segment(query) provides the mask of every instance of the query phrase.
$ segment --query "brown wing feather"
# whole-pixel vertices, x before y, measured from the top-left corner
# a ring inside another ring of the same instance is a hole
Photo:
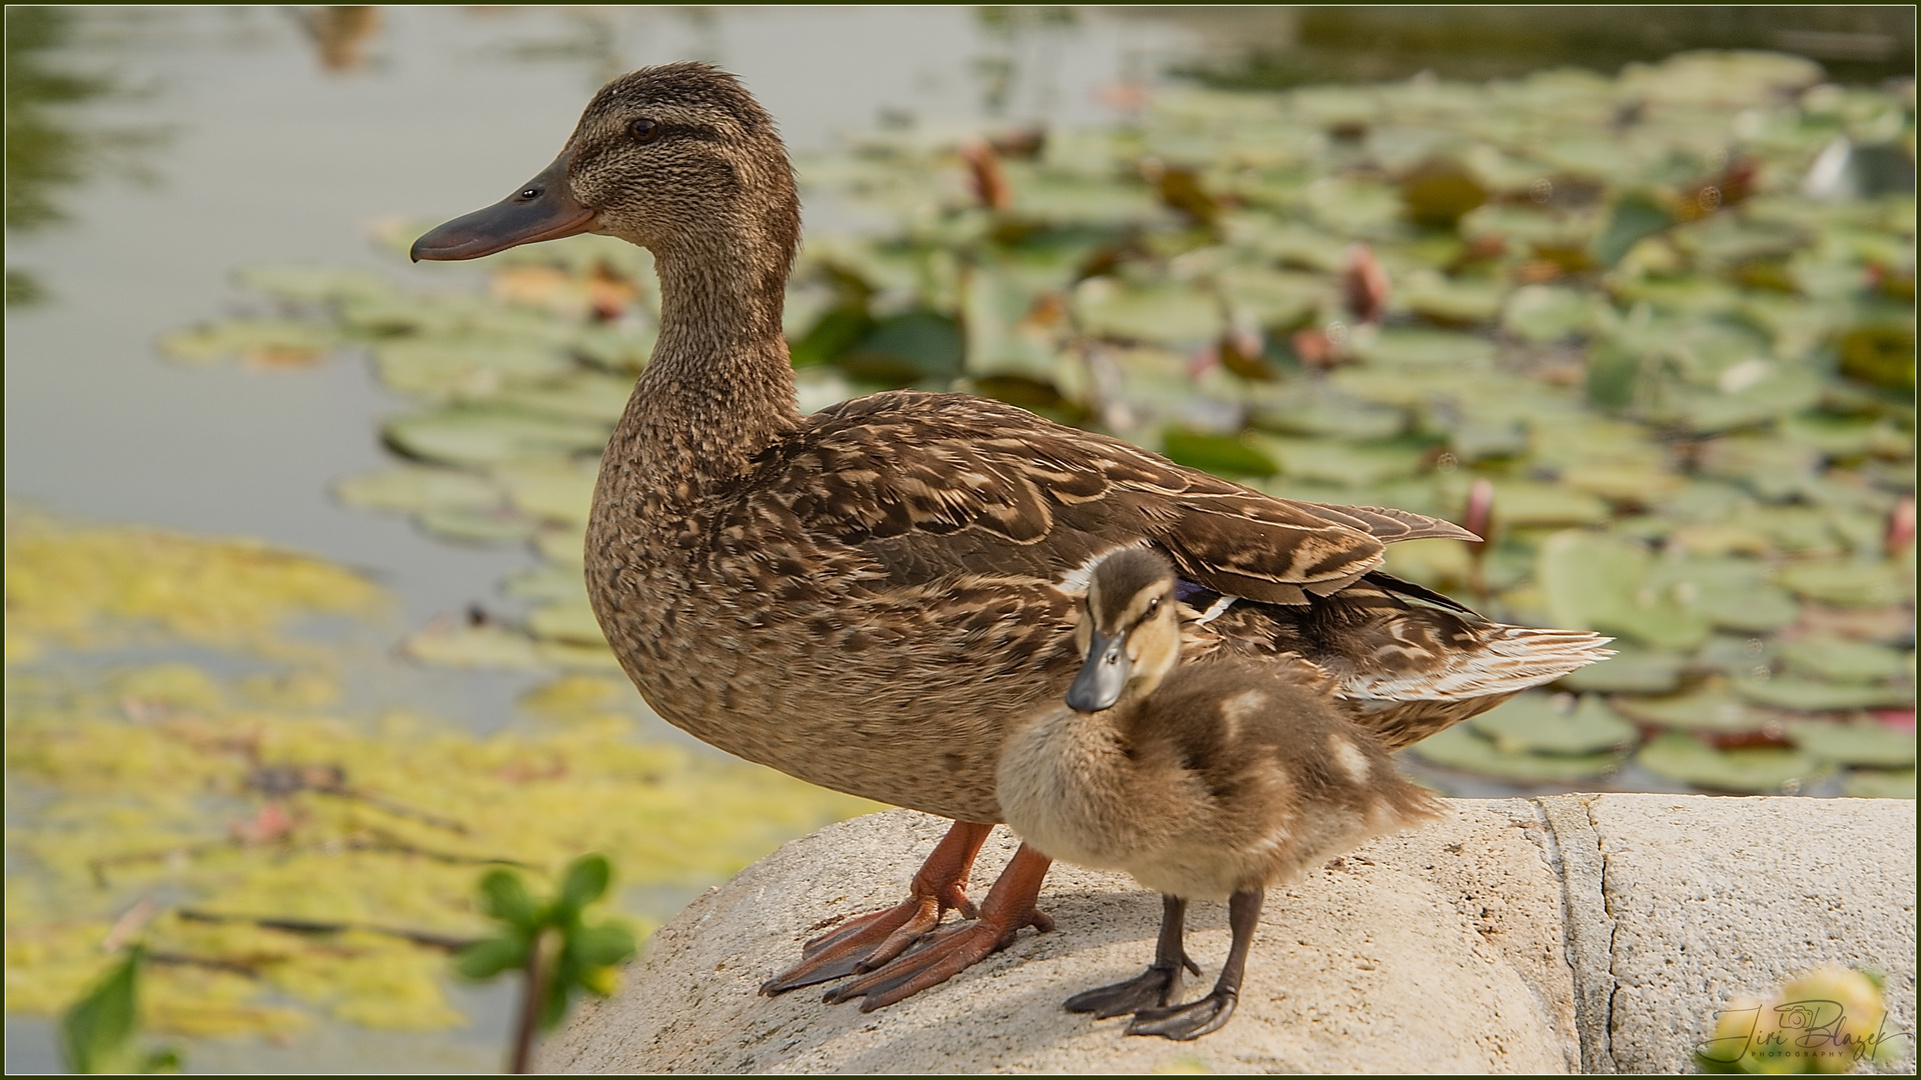
[[[1278,499],[1163,459],[1119,440],[1054,424],[1012,406],[969,396],[901,392],[850,401],[816,414],[807,428],[770,448],[762,466],[786,474],[779,480],[750,477],[747,490],[776,493],[806,528],[863,550],[892,584],[918,583],[960,569],[983,573],[1030,573],[1053,581],[1097,552],[1145,538],[1166,547],[1185,577],[1214,590],[1269,603],[1296,604],[1343,589],[1380,565],[1385,541],[1465,534],[1448,524],[1401,511],[1327,507]]]

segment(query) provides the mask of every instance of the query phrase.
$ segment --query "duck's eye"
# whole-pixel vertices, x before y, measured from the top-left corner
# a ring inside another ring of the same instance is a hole
[[[519,192],[519,198],[526,200],[530,200],[539,197],[541,193],[541,189],[536,187],[529,187]]]
[[[662,127],[657,121],[646,118],[641,118],[633,121],[629,124],[629,131],[636,142],[644,144],[654,141],[659,137],[662,131]]]

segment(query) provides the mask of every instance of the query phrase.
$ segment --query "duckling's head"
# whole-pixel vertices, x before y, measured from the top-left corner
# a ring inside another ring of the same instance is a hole
[[[411,249],[414,259],[467,260],[522,244],[589,232],[618,236],[661,253],[742,253],[762,263],[777,263],[783,281],[799,236],[799,206],[791,167],[773,121],[735,77],[706,63],[686,62],[641,69],[610,81],[591,101],[558,159],[512,196],[495,205],[443,224],[420,238]]]
[[[1094,712],[1112,707],[1124,698],[1137,699],[1151,694],[1178,662],[1180,641],[1174,568],[1164,555],[1147,547],[1129,547],[1104,556],[1092,569],[1077,637],[1084,663],[1067,696],[1068,705],[1079,712]]]

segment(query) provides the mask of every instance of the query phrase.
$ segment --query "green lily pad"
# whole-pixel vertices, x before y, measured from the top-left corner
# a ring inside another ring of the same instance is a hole
[[[550,524],[541,528],[534,538],[535,549],[545,558],[564,567],[577,568],[584,566],[585,558],[585,526],[558,525]]]
[[[1403,442],[1363,444],[1259,435],[1252,435],[1250,441],[1276,461],[1281,472],[1290,477],[1320,480],[1351,486],[1367,486],[1394,478],[1414,475],[1420,469],[1424,450]]]
[[[1875,607],[1896,603],[1910,598],[1913,593],[1911,576],[1893,562],[1858,560],[1810,560],[1791,564],[1782,568],[1777,577],[1779,583],[1803,598],[1842,607]]]
[[[1502,751],[1494,741],[1477,734],[1466,724],[1442,731],[1412,746],[1409,752],[1435,764],[1519,782],[1534,783],[1568,782],[1605,776],[1619,768],[1626,756],[1616,753],[1561,755]]]
[[[1761,794],[1800,790],[1826,773],[1825,766],[1816,758],[1796,750],[1770,747],[1718,750],[1689,735],[1671,732],[1658,736],[1641,749],[1637,759],[1642,766],[1661,777],[1722,791]]]
[[[1254,446],[1249,438],[1214,435],[1182,428],[1170,428],[1163,433],[1163,453],[1178,463],[1219,475],[1233,477],[1268,477],[1276,472],[1275,461]]]
[[[1608,520],[1611,512],[1607,502],[1593,495],[1562,485],[1533,480],[1495,479],[1493,512],[1497,521],[1506,526],[1521,528],[1597,524]]]
[[[392,418],[383,425],[383,434],[390,444],[409,456],[451,464],[492,464],[523,458],[563,455],[570,452],[602,449],[610,432],[604,425],[502,407],[477,405],[456,407]]]
[[[1786,725],[1788,735],[1801,749],[1821,759],[1847,765],[1884,766],[1914,765],[1916,755],[1914,732],[1901,733],[1869,719],[1843,724],[1817,721],[1795,721]]]
[[[1635,720],[1665,727],[1716,733],[1736,733],[1760,731],[1777,720],[1770,712],[1744,702],[1724,689],[1710,688],[1683,695],[1658,698],[1618,696],[1610,702],[1617,711]]]
[[[1912,673],[1915,653],[1829,635],[1815,635],[1778,643],[1779,654],[1791,669],[1805,672],[1823,679],[1840,682],[1871,682],[1897,678]]]
[[[582,371],[558,381],[536,385],[511,387],[494,396],[496,401],[532,412],[611,424],[619,419],[632,395],[634,384],[633,377],[588,371]]]
[[[407,638],[401,645],[401,653],[424,663],[459,668],[537,669],[545,665],[535,652],[533,640],[524,634],[493,624],[474,626],[448,619],[442,619],[428,625]]]
[[[274,266],[242,269],[236,276],[241,286],[285,300],[309,303],[326,303],[350,297],[378,297],[394,295],[395,286],[382,275],[369,271],[313,266]]]
[[[1646,585],[1671,595],[1677,602],[1709,620],[1717,629],[1753,633],[1772,631],[1793,622],[1799,616],[1799,606],[1788,592],[1765,581],[1766,565],[1756,560],[1730,557],[1669,559],[1657,560],[1645,580]]]
[[[297,364],[310,362],[343,344],[341,337],[329,327],[315,323],[292,320],[254,318],[208,323],[166,335],[160,341],[160,349],[172,358],[191,362],[208,363],[235,356],[267,364]]]
[[[1495,354],[1494,345],[1483,338],[1467,334],[1430,330],[1404,329],[1389,327],[1367,339],[1357,337],[1353,342],[1353,352],[1367,363],[1392,366],[1435,367],[1466,369],[1489,363]]]
[[[1225,327],[1218,302],[1201,291],[1170,284],[1146,286],[1128,284],[1104,276],[1085,281],[1074,291],[1073,302],[1076,316],[1087,332],[1114,338],[1172,345],[1197,344],[1217,338]]]
[[[1856,769],[1846,773],[1843,782],[1843,793],[1849,797],[1864,798],[1898,798],[1911,800],[1916,798],[1916,773],[1914,769],[1898,770]]]
[[[583,467],[562,461],[549,461],[507,464],[496,468],[493,474],[505,489],[509,503],[521,512],[534,518],[584,526],[588,519],[598,473],[597,467],[591,465]]]
[[[1614,656],[1571,672],[1560,679],[1558,684],[1579,692],[1657,694],[1669,693],[1678,688],[1687,660],[1685,654],[1673,651],[1649,651],[1623,648]]]
[[[540,640],[533,642],[533,654],[544,665],[591,671],[622,672],[619,660],[605,642],[594,643],[568,640]]]
[[[1653,648],[1691,648],[1705,641],[1713,626],[1710,620],[1677,598],[1674,589],[1649,580],[1654,557],[1641,546],[1603,534],[1571,531],[1554,534],[1541,546],[1535,574],[1557,624],[1623,635]],[[1495,514],[1501,514],[1500,495],[1497,488]]]
[[[1826,711],[1906,705],[1914,701],[1913,689],[1895,686],[1827,682],[1787,675],[1777,675],[1764,679],[1751,677],[1733,679],[1732,685],[1739,695],[1754,702],[1779,708],[1803,711]]]
[[[362,509],[414,512],[430,509],[464,508],[469,509],[492,507],[500,504],[503,494],[499,486],[487,477],[451,469],[413,466],[400,467],[342,478],[333,485],[334,494],[345,504]]]
[[[424,529],[446,539],[480,543],[523,542],[530,538],[539,525],[539,519],[520,513],[510,507],[436,507],[425,509],[416,514],[416,522]]]
[[[1447,324],[1474,324],[1491,322],[1500,314],[1507,290],[1506,283],[1497,279],[1450,280],[1433,270],[1410,275],[1397,297],[1409,310]]]
[[[1637,741],[1638,729],[1616,716],[1597,695],[1586,695],[1577,702],[1560,700],[1565,696],[1529,691],[1469,721],[1476,732],[1493,740],[1497,749],[1505,753],[1530,752],[1559,755],[1587,754],[1627,746]]]
[[[490,396],[509,384],[536,381],[561,375],[573,369],[572,361],[552,348],[536,343],[452,339],[401,340],[378,345],[374,351],[375,368],[382,381],[396,391],[430,397],[446,397],[455,394],[480,397]]]
[[[584,603],[563,603],[540,606],[528,615],[528,629],[538,638],[589,643],[604,642],[605,638],[591,607]]]
[[[544,564],[512,575],[502,583],[502,591],[509,596],[535,600],[576,601],[583,605],[588,602],[583,574],[576,568]]]

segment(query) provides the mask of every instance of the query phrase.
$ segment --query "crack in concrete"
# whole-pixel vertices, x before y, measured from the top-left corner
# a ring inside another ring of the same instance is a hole
[[[1575,1016],[1584,1073],[1615,1073],[1620,1071],[1612,1051],[1612,1017],[1618,984],[1613,965],[1614,920],[1605,900],[1605,859],[1600,849],[1599,835],[1588,805],[1594,796],[1566,795],[1533,798],[1545,819],[1558,851],[1561,875],[1566,954],[1573,974]]]

